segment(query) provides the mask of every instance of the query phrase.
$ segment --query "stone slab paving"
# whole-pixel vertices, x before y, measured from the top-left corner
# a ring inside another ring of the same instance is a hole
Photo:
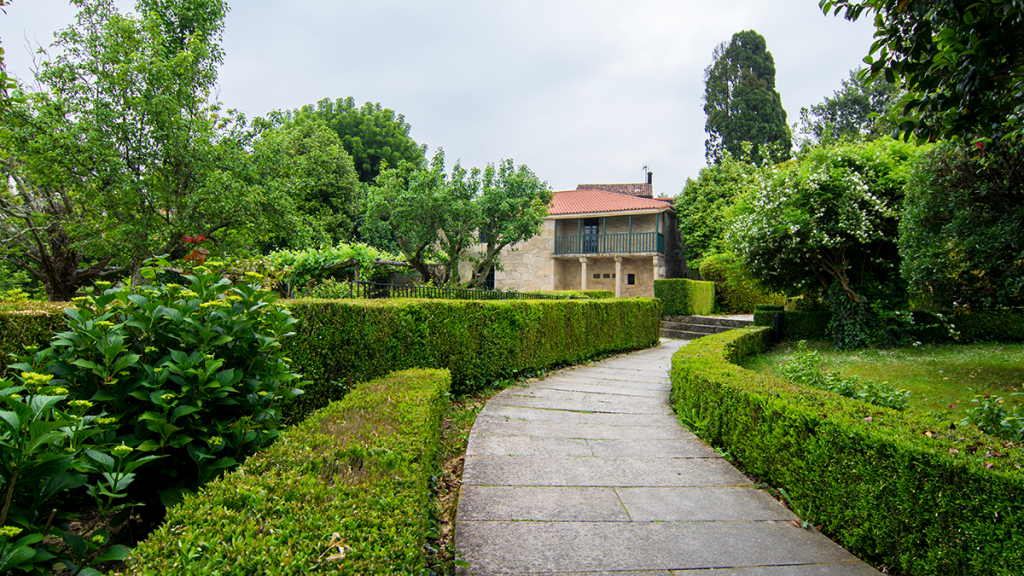
[[[792,526],[793,513],[761,491],[704,442],[678,424],[668,404],[670,357],[686,341],[664,340],[659,347],[553,373],[544,379],[507,389],[488,402],[473,427],[467,448],[455,528],[455,545],[471,568],[459,570],[461,575],[684,576],[864,576],[880,574],[820,534]]]

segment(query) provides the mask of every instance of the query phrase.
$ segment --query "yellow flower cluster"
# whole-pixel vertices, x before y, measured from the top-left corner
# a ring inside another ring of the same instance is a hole
[[[189,289],[188,289],[181,291],[178,295],[178,296],[186,298],[197,297],[198,295],[197,293]]]
[[[85,408],[87,409],[92,407],[93,403],[89,401],[85,400],[73,400],[69,402],[70,406],[78,408]]]
[[[200,308],[203,309],[215,308],[222,309],[230,309],[232,306],[231,302],[224,300],[214,300],[200,304]]]
[[[35,387],[45,386],[53,377],[52,375],[46,375],[33,372],[22,372],[21,376],[24,380],[26,386]]]
[[[112,452],[115,456],[122,457],[132,452],[134,448],[122,444],[113,448]]]

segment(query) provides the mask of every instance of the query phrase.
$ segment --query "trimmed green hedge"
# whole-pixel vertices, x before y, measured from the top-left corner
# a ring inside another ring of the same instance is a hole
[[[63,331],[66,327],[63,311],[64,303],[44,305],[40,310],[41,303],[32,302],[33,309],[4,311],[0,313],[0,377],[7,375],[7,366],[17,361],[9,355],[21,355],[25,353],[24,346],[48,347],[55,333]]]
[[[346,398],[311,415],[305,422],[284,432],[276,444],[246,461],[239,469],[203,487],[200,492],[170,509],[162,526],[135,549],[128,563],[130,574],[228,575],[333,573],[346,574],[416,574],[425,569],[423,552],[431,501],[430,482],[439,441],[439,424],[447,403],[450,376],[445,370],[410,370],[357,386]],[[331,558],[343,549],[345,558]]]
[[[957,341],[964,342],[1005,341],[1024,341],[1024,309],[1012,309],[974,311],[970,310],[960,310],[943,314],[933,312],[913,311],[914,327],[919,327],[910,332],[918,341],[929,343]],[[832,312],[816,312],[784,311],[783,316],[783,336],[792,339],[826,339]],[[754,325],[773,327],[775,310],[760,306],[754,314]],[[959,339],[954,339],[944,323],[949,322],[959,334]]]
[[[667,315],[704,315],[713,313],[715,300],[715,286],[713,282],[698,281],[687,279],[663,279],[654,281],[654,296],[662,301],[662,314]]]
[[[625,299],[526,301],[471,301],[402,299],[373,301],[353,300],[295,300],[286,304],[298,322],[294,327],[297,333],[282,342],[295,367],[310,383],[303,386],[305,392],[285,409],[293,419],[343,396],[348,385],[411,367],[449,368],[455,391],[465,392],[482,383],[559,364],[574,363],[603,354],[654,346],[660,338],[660,304],[655,299]]]
[[[855,401],[746,370],[733,363],[744,356],[767,349],[771,331],[764,328],[747,328],[702,338],[679,350],[672,359],[673,407],[708,422],[702,435],[710,443],[728,449],[749,471],[788,491],[798,508],[811,511],[810,520],[860,557],[892,567],[896,573],[917,575],[1019,575],[1024,560],[1024,450],[1005,447],[996,439],[980,434],[975,427],[937,428],[936,422]]]
[[[828,328],[831,317],[831,312],[814,312],[782,311],[782,329],[783,337],[797,340],[802,339],[826,339]],[[754,326],[774,327],[774,315],[781,310],[773,310],[761,308],[754,312]]]
[[[417,300],[304,300],[284,301],[298,322],[294,327],[296,334],[283,339],[282,345],[293,366],[308,382],[302,386],[304,393],[282,409],[294,422],[332,401],[341,399],[352,385],[400,370],[417,367],[446,368],[451,371],[455,389],[461,393],[485,382],[561,364],[574,363],[604,354],[650,347],[659,342],[661,310],[657,299],[609,299],[494,301]],[[49,313],[0,313],[0,351],[21,352],[25,344],[47,346],[55,332],[65,329],[63,314],[55,308]]]

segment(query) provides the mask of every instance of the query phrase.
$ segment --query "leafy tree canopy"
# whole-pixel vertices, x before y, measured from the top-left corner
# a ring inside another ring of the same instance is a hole
[[[912,171],[899,230],[903,277],[931,304],[946,309],[956,306],[987,308],[1024,305],[1024,187],[1024,146],[1019,145],[984,151],[975,146],[962,143],[944,143],[921,157]]]
[[[135,274],[144,259],[155,254],[186,255],[182,237],[201,234],[221,247],[252,245],[253,240],[295,220],[292,198],[284,186],[265,186],[253,173],[250,156],[256,131],[247,128],[242,118],[223,113],[209,101],[223,55],[219,44],[227,7],[223,0],[137,0],[137,16],[119,13],[112,0],[75,0],[80,9],[75,24],[58,33],[53,56],[43,64],[35,79],[43,89],[4,111],[0,129],[0,166],[11,185],[0,193],[0,256],[42,281],[51,300],[66,300],[93,278],[128,268]]]
[[[756,169],[753,165],[741,162],[725,150],[721,162],[704,167],[696,180],[688,179],[681,193],[675,200],[675,207],[678,218],[681,237],[686,247],[688,265],[693,268],[699,267],[704,258],[727,250],[725,234],[732,220],[732,209],[748,185],[754,181]]]
[[[296,110],[287,112],[284,117],[287,122],[297,121],[302,118],[312,116],[320,119],[338,135],[345,149],[352,158],[361,183],[372,183],[382,170],[382,163],[395,168],[403,161],[415,165],[423,165],[426,146],[417,144],[409,135],[411,128],[402,115],[375,103],[366,102],[362,107],[357,107],[353,97],[342,99],[322,99],[314,105],[306,105]]]
[[[504,160],[481,171],[476,168],[465,170],[458,162],[448,175],[445,171],[443,150],[439,150],[428,166],[418,166],[403,162],[399,167],[384,169],[367,195],[363,235],[368,239],[393,238],[408,263],[426,279],[430,279],[439,285],[460,284],[459,263],[473,261],[474,272],[468,283],[475,286],[484,282],[491,266],[499,265],[500,251],[507,246],[527,240],[538,233],[551,199],[550,188],[525,166],[516,167],[511,160]],[[482,246],[471,255],[470,250],[479,240]]]
[[[900,83],[908,92],[889,113],[889,120],[901,130],[906,138],[915,137],[921,141],[956,137],[1018,140],[1024,133],[1024,4],[1018,0],[986,0],[974,2],[955,0],[820,0],[819,4],[824,13],[843,14],[848,20],[857,20],[866,13],[875,13],[876,39],[865,61],[871,66],[865,75],[884,78],[890,83]]]
[[[886,128],[882,121],[893,104],[898,101],[902,93],[895,85],[876,79],[864,77],[858,69],[850,72],[850,78],[843,80],[841,88],[831,97],[826,97],[821,103],[813,105],[809,108],[802,108],[800,114],[800,130],[805,139],[804,145],[822,144],[827,145],[843,141],[872,140],[884,135]]]
[[[313,116],[303,116],[284,125],[276,115],[268,121],[253,145],[251,157],[253,184],[271,190],[271,195],[278,196],[283,195],[293,199],[297,220],[270,238],[265,238],[261,243],[264,251],[269,248],[299,248],[325,245],[330,246],[350,240],[358,214],[355,200],[358,186],[358,180],[352,159],[345,150],[336,133],[321,120]]]
[[[754,30],[735,33],[728,45],[724,42],[715,48],[712,63],[705,71],[705,105],[707,141],[705,146],[708,164],[722,162],[725,150],[739,158],[743,152],[742,142],[752,143],[749,160],[757,165],[766,160],[777,162],[789,158],[792,145],[790,130],[786,122],[786,113],[782,106],[781,98],[775,87],[775,65],[764,38]]]
[[[729,232],[730,243],[745,262],[748,271],[770,289],[793,295],[819,293],[836,282],[850,304],[863,304],[869,285],[888,282],[898,274],[899,266],[896,244],[896,232],[909,161],[916,155],[915,147],[889,139],[880,139],[875,141],[816,148],[797,159],[760,172],[755,191],[742,205],[742,212]]]

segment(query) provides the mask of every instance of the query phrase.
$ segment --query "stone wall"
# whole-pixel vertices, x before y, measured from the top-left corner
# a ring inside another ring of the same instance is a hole
[[[555,290],[555,262],[551,257],[554,251],[555,220],[545,220],[539,234],[528,241],[503,250],[500,258],[504,269],[495,272],[495,287],[504,290],[513,289],[521,291]],[[461,263],[460,273],[464,281],[469,278],[472,266],[468,263]],[[481,248],[477,247],[475,251],[480,254]]]

